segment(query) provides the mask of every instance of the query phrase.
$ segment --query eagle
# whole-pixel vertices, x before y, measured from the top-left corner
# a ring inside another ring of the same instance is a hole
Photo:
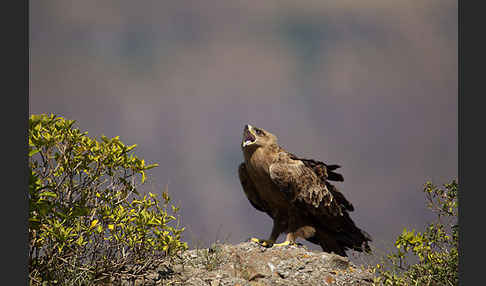
[[[261,128],[245,125],[241,144],[244,160],[239,166],[238,173],[242,188],[251,205],[256,209],[269,215],[273,221],[272,231],[268,239],[251,238],[251,240],[267,247],[289,245],[295,245],[298,237],[318,245],[326,252],[346,256],[346,250],[350,249],[360,252],[371,252],[368,242],[372,242],[370,235],[356,226],[349,214],[355,208],[345,197],[330,181],[340,182],[344,180],[342,175],[335,171],[341,166],[335,164],[329,165],[323,162],[312,159],[300,158],[279,146],[275,135]],[[282,232],[287,234],[285,242],[278,244],[274,243]]]

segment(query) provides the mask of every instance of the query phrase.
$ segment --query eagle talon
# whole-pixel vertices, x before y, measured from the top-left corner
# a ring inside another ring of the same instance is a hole
[[[255,238],[251,238],[250,241],[253,242],[254,242],[264,247],[271,247],[275,244],[274,243],[268,240],[266,240]]]
[[[264,247],[268,247],[266,248],[277,246],[297,245],[302,245],[302,244],[294,242],[289,241],[285,241],[281,243],[276,244],[269,240],[260,239],[256,238],[251,238],[250,241],[253,242],[254,242]]]
[[[282,246],[293,245],[297,245],[297,243],[289,241],[285,241],[283,242],[278,244],[274,244],[274,246]]]

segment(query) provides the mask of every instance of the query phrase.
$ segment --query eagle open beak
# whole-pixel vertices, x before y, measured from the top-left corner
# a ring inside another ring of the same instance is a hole
[[[253,132],[253,128],[251,125],[247,124],[244,129],[244,141],[243,139],[242,147],[245,147],[254,143],[255,143],[256,139],[256,137],[254,133]]]

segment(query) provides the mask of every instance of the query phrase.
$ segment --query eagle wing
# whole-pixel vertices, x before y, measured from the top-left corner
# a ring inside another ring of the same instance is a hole
[[[296,205],[301,212],[312,214],[320,222],[317,236],[313,237],[307,238],[310,242],[321,244],[326,251],[336,251],[341,255],[346,256],[344,251],[349,248],[361,251],[370,251],[368,243],[371,239],[370,235],[356,226],[350,217],[348,211],[353,211],[354,209],[352,205],[336,187],[329,183],[329,169],[335,170],[339,167],[336,165],[327,165],[319,161],[307,159],[301,160],[289,153],[285,156],[280,155],[279,158],[286,157],[289,159],[281,159],[271,165],[269,169],[271,180],[284,192],[292,196],[291,199],[297,201]],[[338,181],[342,181],[342,175],[334,173],[333,177]]]
[[[331,193],[338,205],[348,211],[353,211],[354,207],[335,186],[328,181],[337,181],[341,182],[344,181],[343,176],[335,171],[337,169],[341,167],[335,164],[329,165],[323,162],[317,160],[311,159],[300,158],[293,154],[289,153],[290,158],[294,160],[298,160],[303,162],[305,166],[313,170],[316,175],[327,188]]]
[[[291,153],[289,153],[289,157],[294,160],[298,160],[302,161],[305,165],[313,170],[318,176],[326,179],[332,181],[337,181],[341,182],[345,180],[344,179],[342,175],[338,173],[334,172],[334,170],[335,170],[341,167],[341,166],[335,164],[329,165],[323,162],[312,159],[310,159],[300,158],[295,155]]]
[[[244,163],[241,163],[239,166],[238,171],[240,182],[245,193],[249,201],[253,207],[260,211],[265,212],[270,214],[269,210],[264,201],[262,200],[261,199],[253,182],[249,176]]]
[[[270,165],[269,170],[269,174],[272,181],[284,192],[285,192],[291,201],[297,201],[313,207],[314,211],[323,211],[331,215],[342,214],[340,205],[336,202],[332,193],[329,189],[324,180],[317,175],[312,168],[308,167],[303,161],[293,159],[285,153],[281,153],[277,161]]]

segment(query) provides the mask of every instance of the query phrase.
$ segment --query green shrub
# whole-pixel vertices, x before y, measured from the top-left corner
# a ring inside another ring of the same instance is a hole
[[[435,186],[430,182],[426,183],[423,190],[426,195],[428,208],[437,214],[437,221],[428,225],[424,232],[417,232],[404,229],[395,242],[397,250],[384,257],[381,264],[377,264],[374,269],[376,274],[375,285],[458,285],[458,228],[457,217],[458,203],[457,199],[458,185],[454,179],[450,184],[444,184],[442,188]],[[417,263],[409,263],[409,259],[414,259]]]
[[[187,244],[181,241],[181,234],[183,230],[175,216],[178,208],[171,204],[167,192],[162,193],[163,201],[159,201],[155,194],[149,193],[142,196],[136,189],[145,182],[146,171],[158,164],[145,165],[145,161],[132,154],[135,146],[126,146],[116,137],[110,139],[102,135],[99,141],[87,136],[87,132],[83,132],[73,127],[75,121],[52,115],[31,115],[29,122],[29,165],[30,169],[29,192],[29,272],[31,285],[88,285],[105,274],[112,275],[130,263],[137,263],[149,257],[169,257],[188,248]]]

